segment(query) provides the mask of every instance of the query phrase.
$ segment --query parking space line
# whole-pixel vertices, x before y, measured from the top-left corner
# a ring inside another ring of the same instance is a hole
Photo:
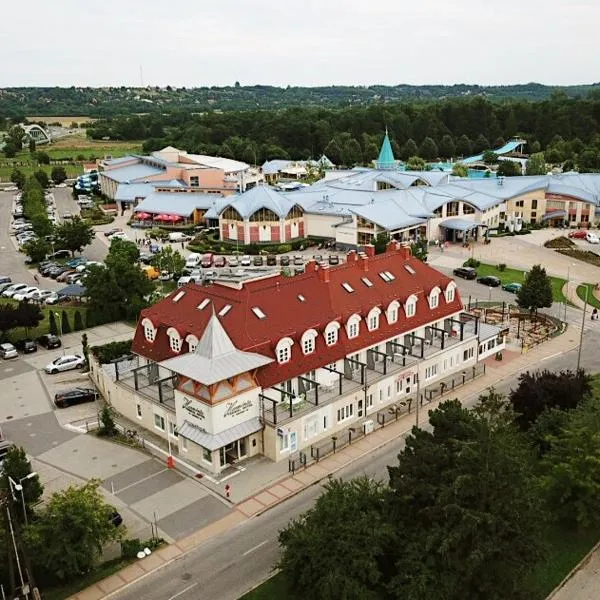
[[[198,583],[194,583],[185,588],[176,594],[170,597],[168,600],[174,600],[185,593],[189,591],[198,585]]]
[[[143,482],[148,480],[169,470],[168,468],[165,468],[158,472],[145,477],[135,482],[117,490],[113,492],[115,495],[120,493]]]

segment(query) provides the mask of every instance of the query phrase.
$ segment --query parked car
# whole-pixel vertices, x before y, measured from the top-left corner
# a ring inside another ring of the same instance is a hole
[[[585,230],[576,230],[569,232],[568,237],[574,239],[585,239],[586,237],[587,231]]]
[[[114,239],[120,239],[125,241],[129,241],[129,238],[125,232],[119,231],[110,235],[108,239],[112,241]]]
[[[329,255],[328,259],[329,265],[338,265],[340,261],[338,255]]]
[[[159,278],[160,274],[160,272],[153,266],[143,266],[142,270],[148,278],[152,281],[153,281]]]
[[[139,261],[144,264],[149,265],[152,261],[154,258],[153,254],[149,252],[141,252],[139,257]]]
[[[289,266],[290,264],[290,257],[286,255],[284,255],[280,257],[280,265],[283,266]]]
[[[59,408],[65,408],[74,405],[89,402],[94,402],[98,397],[98,393],[95,389],[89,388],[77,387],[60,391],[55,394],[54,399],[54,404]]]
[[[88,262],[87,258],[83,257],[76,257],[66,262],[66,265],[70,267],[75,269],[77,266],[85,264]]]
[[[68,220],[73,219],[73,215],[71,212],[67,211],[68,212],[63,213],[62,217],[64,221],[65,220]]]
[[[502,286],[502,289],[508,292],[516,294],[521,290],[522,284],[514,282],[512,282]]]
[[[0,358],[5,359],[18,358],[18,353],[15,347],[10,343],[4,343],[0,345]]]
[[[8,283],[8,284],[12,283],[12,280],[10,276],[4,276],[0,275],[0,284]]]
[[[225,257],[226,256],[216,256],[214,259],[213,266],[217,268],[222,268],[227,266],[227,261]]]
[[[589,231],[586,234],[585,238],[588,243],[593,244],[600,244],[600,239],[597,234]]]
[[[44,300],[44,304],[47,305],[53,305],[58,303],[60,299],[60,298],[57,293],[52,293],[51,295],[47,296]]]
[[[78,354],[74,354],[72,355],[66,355],[59,357],[44,367],[45,372],[51,374],[81,368],[85,365],[85,361],[84,357]]]
[[[8,288],[12,285],[14,285],[11,283],[2,283],[4,284],[0,284],[0,294],[1,294]]]
[[[32,339],[24,339],[16,342],[15,344],[16,348],[24,353],[30,353],[37,352],[37,343]]]
[[[113,228],[103,233],[105,237],[109,237],[119,232],[123,232],[121,228]]]
[[[56,293],[55,292],[48,290],[38,290],[31,298],[32,301],[37,302],[42,302],[47,298],[52,295]]]
[[[207,253],[202,256],[201,261],[200,263],[202,268],[210,268],[213,264],[214,259],[214,255],[211,253]]]
[[[477,278],[477,282],[484,285],[491,287],[498,287],[502,284],[501,283],[500,279],[494,276],[485,276]]]
[[[171,232],[168,236],[168,241],[171,242],[177,242],[188,241],[192,238],[190,236],[182,232]]]
[[[293,260],[293,264],[296,266],[304,266],[304,257],[301,255],[295,255]]]
[[[317,263],[321,263],[323,260],[323,256],[319,254],[317,255],[313,255],[313,261],[314,259]]]
[[[67,258],[71,255],[70,251],[69,251],[65,249],[61,249],[48,256],[47,258],[51,260]]]
[[[249,255],[245,255],[243,256],[242,257],[240,263],[242,267],[251,266],[252,262],[252,260],[250,256]]]
[[[61,341],[56,335],[52,334],[47,334],[40,336],[37,340],[37,342],[44,347],[48,349],[52,349],[61,347]]]
[[[55,278],[59,282],[66,282],[69,276],[70,276],[77,273],[74,269],[70,268],[66,268],[60,275]]]
[[[11,285],[2,292],[3,297],[11,297],[16,293],[28,287],[27,284],[17,283],[18,284],[13,284]]]
[[[29,286],[20,290],[11,297],[18,302],[28,299],[28,295],[39,291],[37,287],[33,286]]]
[[[277,264],[277,257],[274,255],[268,255],[266,259],[266,262],[267,266],[276,266]]]
[[[69,271],[68,267],[60,266],[54,266],[48,273],[49,277],[56,280],[60,275],[67,271]]]
[[[470,267],[459,267],[453,270],[454,276],[463,278],[469,280],[474,280],[477,276],[477,272],[474,268]]]
[[[161,281],[170,281],[172,278],[173,280],[173,276],[170,272],[166,271],[161,271],[159,277],[157,278]]]
[[[237,257],[233,256],[228,259],[228,263],[230,267],[238,267],[239,265],[239,260]]]
[[[253,257],[253,265],[256,266],[263,266],[263,257],[259,255],[257,255]]]

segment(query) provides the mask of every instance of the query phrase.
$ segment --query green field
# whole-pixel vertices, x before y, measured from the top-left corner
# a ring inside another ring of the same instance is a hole
[[[87,161],[92,157],[100,158],[109,155],[115,158],[121,157],[130,154],[141,154],[141,143],[129,142],[110,142],[102,141],[96,142],[89,140],[67,144],[65,139],[64,145],[58,143],[55,145],[39,148],[50,156],[51,160],[61,158],[70,158],[75,161],[79,156],[84,156]]]
[[[17,168],[27,176],[31,176],[36,171],[40,169],[44,170],[49,176],[53,167],[52,165],[33,165],[29,166],[0,166],[0,181],[6,182],[10,181],[10,176],[14,168]],[[60,165],[64,167],[68,177],[71,178],[75,177],[83,173],[83,169],[81,165],[66,164],[64,165]]]
[[[595,285],[591,283],[588,283],[577,286],[577,294],[580,299],[584,302],[586,301],[586,285],[588,288],[587,297],[587,301],[590,306],[600,309],[600,301],[595,297],[594,292],[593,294]]]
[[[498,270],[497,266],[481,263],[477,270],[478,276],[494,276],[499,278],[503,285],[513,282],[522,284],[525,279],[526,272],[517,269],[507,268],[503,271]],[[555,302],[568,302],[562,290],[567,280],[560,278],[550,277],[553,293],[553,298]]]

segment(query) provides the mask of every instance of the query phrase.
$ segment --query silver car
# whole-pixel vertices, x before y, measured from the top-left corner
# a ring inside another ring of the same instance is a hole
[[[18,358],[18,353],[15,347],[10,343],[4,343],[0,345],[0,356],[4,359]]]

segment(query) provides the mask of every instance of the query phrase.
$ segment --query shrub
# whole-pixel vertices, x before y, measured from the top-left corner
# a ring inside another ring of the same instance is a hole
[[[51,310],[49,314],[49,333],[56,335],[58,334],[58,329],[55,316],[54,311]]]
[[[124,340],[126,341],[113,342],[100,346],[95,346],[90,349],[93,355],[101,364],[105,364],[109,363],[113,360],[120,358],[130,353],[132,340]]]
[[[132,559],[137,557],[137,553],[143,548],[141,540],[138,537],[133,539],[125,539],[121,541],[121,557],[126,560]]]
[[[292,245],[288,244],[283,244],[279,246],[278,245],[277,252],[282,254],[284,253],[291,252],[292,250]]]
[[[114,420],[113,411],[110,407],[104,407],[101,413],[100,422],[100,426],[98,430],[98,436],[104,436],[111,437],[115,436],[117,432],[117,428]]]
[[[468,260],[463,263],[463,267],[466,267],[477,268],[481,265],[480,261],[473,258],[469,258]]]
[[[506,266],[508,266],[504,263],[501,263],[497,265],[497,267],[498,271],[503,272],[506,270]]]
[[[573,241],[566,237],[562,236],[556,238],[548,240],[543,245],[548,248],[570,248],[575,245]]]
[[[62,334],[66,334],[71,332],[72,331],[71,327],[66,310],[63,310],[61,316],[61,324]]]
[[[86,313],[85,320],[85,324],[86,328],[89,328],[94,327],[95,323],[95,318],[94,314],[92,310],[88,310]]]

